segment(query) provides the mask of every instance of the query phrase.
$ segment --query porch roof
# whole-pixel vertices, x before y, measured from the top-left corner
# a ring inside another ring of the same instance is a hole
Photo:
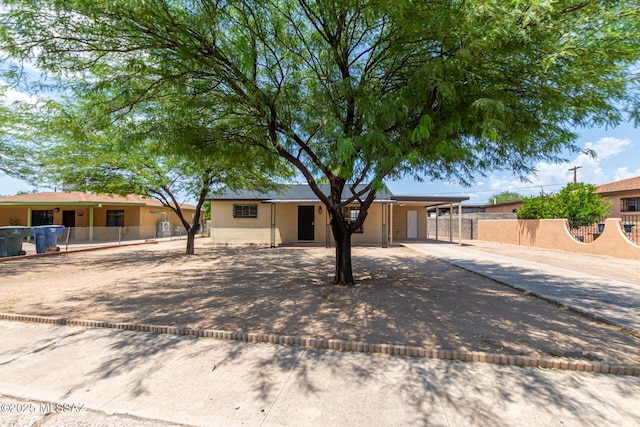
[[[451,196],[422,196],[400,195],[394,195],[390,197],[400,206],[407,205],[430,207],[453,204],[458,204],[466,200],[469,200],[469,197]]]
[[[78,206],[89,207],[112,206],[145,206],[161,208],[168,208],[157,200],[142,196],[134,195],[121,196],[112,194],[99,194],[79,192],[46,192],[22,194],[14,196],[0,197],[0,206],[22,206],[26,207],[31,206]],[[196,206],[188,204],[180,204],[181,209],[196,209]]]
[[[264,203],[319,203],[320,201],[316,194],[313,192],[308,184],[293,184],[284,186],[278,190],[263,193],[249,190],[229,191],[222,194],[211,197],[210,200],[221,200],[230,201],[253,200],[260,201]],[[405,204],[425,207],[456,203],[460,203],[465,200],[469,200],[469,197],[394,195],[385,188],[377,193],[374,203],[387,203],[405,205]],[[320,184],[319,186],[322,192],[328,195],[330,192],[329,184]],[[347,187],[343,193],[343,201],[350,192]],[[356,186],[356,191],[363,189],[365,185]]]

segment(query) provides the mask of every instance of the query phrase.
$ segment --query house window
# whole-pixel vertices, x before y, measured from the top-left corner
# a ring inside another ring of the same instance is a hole
[[[257,204],[233,204],[233,214],[234,218],[257,218]]]
[[[32,219],[31,224],[33,226],[50,225],[54,225],[54,210],[33,210],[31,215]]]
[[[350,208],[349,211],[349,222],[352,223],[356,221],[360,213],[360,209],[356,208]],[[354,233],[363,233],[363,228],[362,226],[355,230],[354,229]]]
[[[633,198],[622,198],[621,201],[621,212],[635,212],[640,211],[640,197],[635,197]]]
[[[107,210],[106,227],[124,227],[124,210]]]

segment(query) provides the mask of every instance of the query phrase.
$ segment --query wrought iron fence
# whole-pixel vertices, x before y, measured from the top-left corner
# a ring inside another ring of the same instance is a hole
[[[634,243],[640,246],[640,215],[621,215],[621,227],[626,237]]]
[[[585,243],[590,243],[596,240],[603,233],[605,226],[605,217],[588,216],[590,217],[573,217],[567,218],[567,226],[568,230],[575,240]]]

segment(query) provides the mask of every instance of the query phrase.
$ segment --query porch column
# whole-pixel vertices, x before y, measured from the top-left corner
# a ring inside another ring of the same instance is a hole
[[[429,207],[425,205],[426,213],[425,226],[426,230],[425,231],[426,236],[425,236],[428,241],[429,237]]]
[[[462,245],[462,237],[461,239],[462,233],[462,206],[461,202],[459,202],[458,207],[458,214],[459,218],[458,219],[459,235],[458,243],[461,247]]]
[[[452,229],[453,217],[452,219],[453,211],[453,203],[450,204],[449,221],[449,241],[452,242],[453,240],[452,233]]]
[[[275,243],[276,231],[276,204],[271,202],[270,207],[271,216],[270,231],[270,245],[271,249],[276,247]]]
[[[439,222],[439,205],[436,205],[436,209],[435,224],[435,240],[438,240]]]
[[[27,226],[30,227],[32,226],[32,208],[33,207],[29,206],[27,208]],[[31,243],[32,239],[31,235],[30,233],[27,239],[28,242]],[[34,242],[35,244],[35,239]]]
[[[93,242],[94,236],[94,208],[92,205],[89,210],[89,242]]]
[[[381,244],[382,242],[382,248],[386,248],[387,246],[387,225],[388,221],[387,216],[387,207],[385,203],[383,203],[382,206],[382,239]]]
[[[390,203],[389,206],[389,244],[392,245],[393,243],[393,203]]]

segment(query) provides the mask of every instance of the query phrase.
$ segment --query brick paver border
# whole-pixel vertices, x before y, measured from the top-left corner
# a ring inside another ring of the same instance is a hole
[[[392,344],[385,344],[335,339],[326,339],[262,333],[251,333],[169,326],[164,326],[130,323],[117,323],[101,321],[67,319],[62,317],[54,317],[0,313],[0,320],[40,323],[73,326],[105,328],[161,334],[189,336],[256,343],[265,343],[349,352],[436,359],[469,362],[487,363],[507,366],[534,367],[557,370],[575,371],[632,376],[640,376],[640,365],[616,364],[565,358],[547,358],[468,351],[462,351],[435,349],[427,349],[422,347]]]

